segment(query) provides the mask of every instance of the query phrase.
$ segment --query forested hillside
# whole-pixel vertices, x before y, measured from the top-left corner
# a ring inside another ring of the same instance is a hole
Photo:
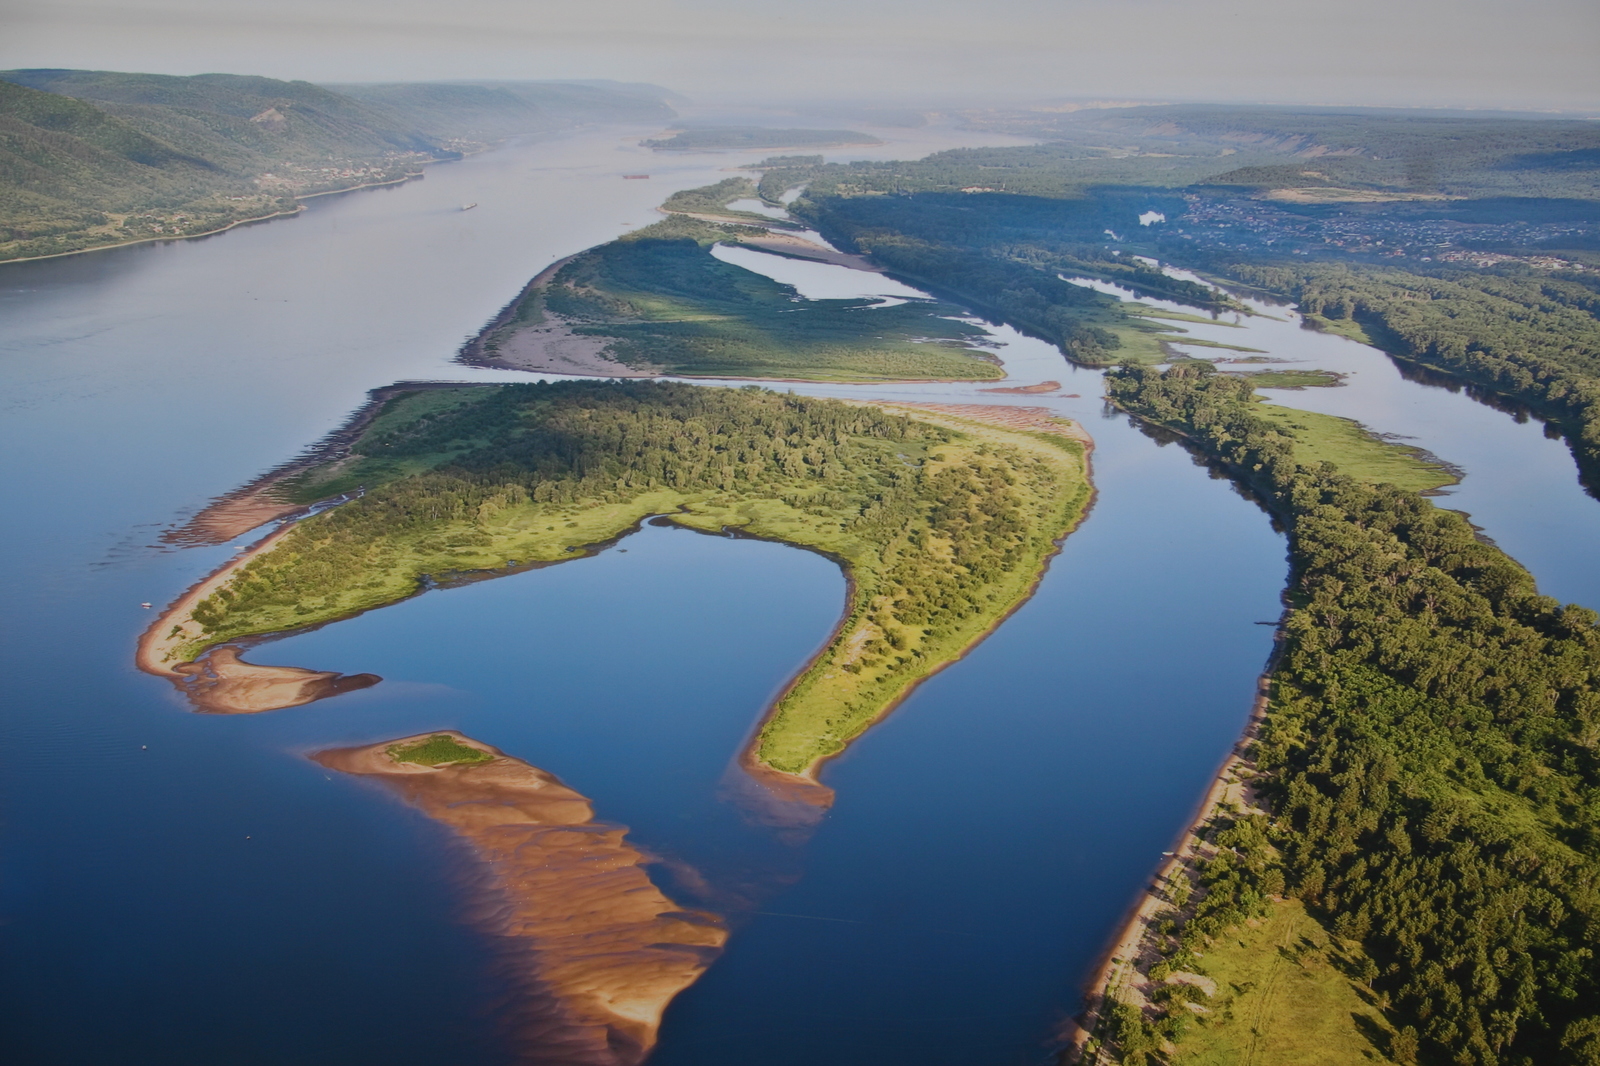
[[[1111,108],[1098,110],[973,113],[964,116],[974,125],[1047,139],[1051,151],[1071,150],[1078,157],[1076,180],[1082,183],[1155,182],[1177,186],[1205,180],[1203,173],[1172,180],[1209,155],[1212,181],[1269,188],[1324,187],[1474,197],[1502,196],[1594,199],[1600,184],[1600,131],[1585,117],[1364,108],[1305,108],[1191,104]]]
[[[453,158],[507,136],[581,123],[666,121],[674,112],[646,87],[554,84],[356,86],[341,92],[307,83],[221,74],[188,77],[73,70],[0,71],[0,259],[56,254],[133,240],[183,236],[214,231],[234,222],[293,211],[298,196],[402,179],[431,161]]]
[[[651,85],[610,82],[585,83],[535,82],[485,82],[481,83],[394,83],[333,85],[329,87],[432,139],[473,143],[490,142],[506,137],[569,125],[596,123],[665,123],[676,117],[667,91]]]
[[[1306,465],[1294,459],[1294,438],[1252,410],[1250,383],[1192,362],[1168,371],[1129,367],[1111,376],[1111,397],[1140,418],[1180,434],[1263,502],[1290,532],[1291,574],[1285,638],[1255,759],[1272,819],[1246,819],[1220,838],[1221,852],[1201,877],[1204,893],[1170,941],[1170,970],[1204,970],[1207,945],[1231,926],[1265,913],[1271,894],[1287,890],[1305,902],[1337,936],[1359,944],[1374,964],[1362,974],[1397,1027],[1389,1051],[1396,1060],[1470,1064],[1591,1064],[1600,1060],[1600,849],[1600,633],[1595,612],[1539,596],[1526,571],[1478,537],[1466,519],[1406,490],[1356,481],[1329,464]],[[1146,1022],[1115,1011],[1111,1036],[1122,1042],[1125,1062],[1143,1062],[1154,1044]],[[1159,1038],[1180,1037],[1194,1017],[1176,995],[1157,1027]]]

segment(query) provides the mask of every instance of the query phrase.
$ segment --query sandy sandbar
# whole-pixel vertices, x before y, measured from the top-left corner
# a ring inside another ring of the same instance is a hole
[[[197,710],[208,713],[229,714],[256,713],[303,705],[326,697],[378,684],[380,676],[368,673],[350,675],[292,667],[267,666],[242,661],[237,648],[224,645],[212,649],[191,662],[180,657],[179,649],[203,637],[203,632],[192,617],[194,607],[233,578],[249,561],[270,550],[295,527],[291,524],[282,527],[187,590],[153,621],[142,635],[136,649],[135,662],[140,670],[171,680]]]
[[[1000,394],[1043,394],[1059,391],[1062,385],[1058,382],[1051,380],[1032,385],[988,388],[977,390],[981,392]]]
[[[717,915],[681,909],[652,882],[644,869],[645,855],[626,841],[627,828],[596,820],[590,801],[549,773],[457,732],[443,730],[363,747],[325,751],[310,756],[324,767],[372,778],[466,841],[486,867],[489,879],[474,919],[485,932],[503,939],[508,962],[526,995],[508,1010],[520,1061],[548,1066],[632,1066],[643,1061],[656,1043],[662,1013],[673,998],[695,981],[719,955],[728,933]],[[429,766],[395,761],[389,749],[442,734],[493,757],[485,762]]]

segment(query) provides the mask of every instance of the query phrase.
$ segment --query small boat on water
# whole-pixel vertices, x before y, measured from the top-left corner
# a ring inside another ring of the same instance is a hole
[[[644,180],[649,178],[650,174],[625,174],[623,176],[624,180]]]
[[[467,211],[475,208],[475,207],[479,205],[475,202],[473,203],[465,204],[461,206],[460,211]]]

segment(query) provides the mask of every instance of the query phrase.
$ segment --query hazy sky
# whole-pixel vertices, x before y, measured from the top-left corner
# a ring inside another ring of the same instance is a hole
[[[872,97],[923,100],[1062,97],[1582,109],[1600,111],[1600,0],[799,0],[55,0],[0,0],[0,66],[93,68],[183,73],[223,71],[322,81],[475,78],[607,78],[652,81],[705,100]]]

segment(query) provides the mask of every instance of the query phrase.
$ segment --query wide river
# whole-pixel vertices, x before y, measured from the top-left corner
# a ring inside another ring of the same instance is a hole
[[[648,222],[668,191],[717,181],[741,155],[641,156],[635,130],[548,137],[434,169],[419,183],[315,201],[303,216],[202,240],[0,268],[0,475],[14,518],[5,525],[0,883],[0,1037],[13,1061],[32,1063],[492,1064],[512,1061],[493,1012],[503,990],[494,949],[469,924],[471,864],[445,832],[360,780],[326,774],[305,752],[453,727],[561,776],[662,862],[650,868],[674,898],[695,903],[682,870],[697,870],[735,922],[727,954],[670,1008],[653,1063],[677,1066],[968,1066],[1042,1063],[1107,937],[1178,832],[1245,721],[1279,610],[1285,548],[1264,514],[1174,446],[1161,446],[1102,405],[1099,374],[1073,370],[1051,348],[1002,328],[991,331],[1016,385],[1060,380],[1063,396],[996,396],[970,386],[804,387],[819,394],[1045,405],[1081,420],[1095,437],[1096,503],[1029,603],[969,657],[938,675],[824,773],[839,801],[808,836],[753,825],[725,790],[729,764],[768,700],[827,635],[843,603],[843,578],[826,559],[794,548],[647,526],[594,558],[430,594],[263,648],[262,661],[383,675],[382,685],[300,708],[243,718],[194,715],[165,682],[134,670],[132,648],[149,615],[237,548],[155,548],[164,529],[334,427],[373,387],[404,379],[515,379],[452,365],[454,348],[549,261]],[[1451,500],[1529,566],[1551,594],[1600,606],[1600,506],[1583,494],[1561,442],[1465,396],[1404,380],[1379,352],[1301,329],[1289,310],[1260,307],[1276,316],[1195,331],[1350,374],[1347,388],[1274,395],[1409,436],[1468,473]],[[909,294],[887,278],[738,251],[724,254],[820,295]],[[871,153],[902,158],[978,139],[918,130]]]

